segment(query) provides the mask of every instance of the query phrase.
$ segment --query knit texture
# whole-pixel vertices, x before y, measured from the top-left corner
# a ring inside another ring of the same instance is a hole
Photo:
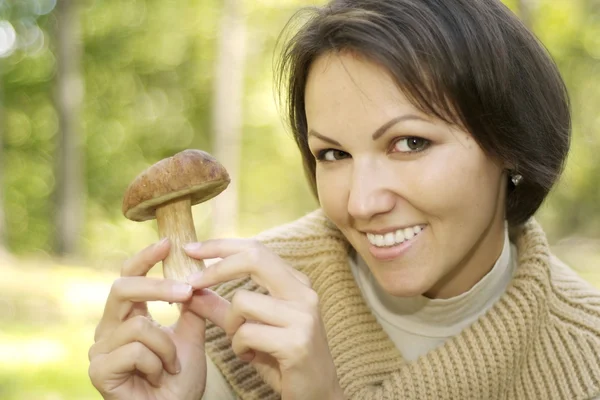
[[[341,233],[325,216],[320,209],[299,220],[263,233],[256,237],[278,255],[310,278],[314,289],[319,294],[321,312],[340,384],[348,399],[410,399],[487,400],[504,399],[585,400],[600,393],[600,292],[579,277],[570,269],[551,256],[544,232],[533,219],[520,228],[514,237],[518,252],[518,266],[514,278],[504,294],[492,308],[472,325],[441,346],[412,362],[405,361],[366,305],[356,284],[348,264],[349,245]],[[232,351],[230,341],[220,328],[210,323],[207,328],[207,352],[241,399],[276,399],[281,398],[260,377],[252,366],[239,360]],[[215,291],[230,300],[236,290],[242,289],[266,293],[250,279],[241,279],[220,285]]]

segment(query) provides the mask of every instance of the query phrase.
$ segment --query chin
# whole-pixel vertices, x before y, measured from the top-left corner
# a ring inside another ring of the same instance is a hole
[[[404,285],[395,285],[391,284],[393,285],[388,285],[388,287],[382,286],[385,292],[390,295],[396,297],[402,297],[406,298],[420,296],[424,294],[428,290],[421,287],[412,287]]]
[[[379,273],[372,271],[378,283],[387,294],[397,297],[413,297],[422,295],[431,289],[431,283],[422,279],[422,271],[416,271],[418,275],[403,273],[396,271],[388,271],[381,273]]]

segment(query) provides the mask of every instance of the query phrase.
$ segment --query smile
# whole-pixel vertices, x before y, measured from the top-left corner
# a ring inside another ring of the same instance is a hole
[[[416,226],[399,229],[393,232],[389,232],[385,234],[377,234],[367,233],[366,235],[368,240],[373,246],[380,247],[390,247],[398,245],[411,240],[416,236],[423,230],[424,226],[422,225],[414,225]]]

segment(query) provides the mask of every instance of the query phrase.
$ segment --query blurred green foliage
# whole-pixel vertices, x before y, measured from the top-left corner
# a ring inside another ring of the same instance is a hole
[[[18,266],[0,264],[3,275],[0,286],[0,400],[98,400],[102,398],[91,384],[87,372],[88,366],[87,351],[93,343],[94,329],[102,314],[104,303],[114,277],[113,271],[106,272],[88,268],[56,265],[39,265],[21,262]],[[177,318],[177,308],[164,303],[152,303],[149,307],[154,317],[163,324],[172,324]],[[150,273],[152,277],[160,276],[161,272],[157,270]],[[23,282],[27,282],[27,290],[23,287]]]
[[[134,251],[155,238],[153,223],[136,224],[126,220],[119,211],[122,194],[130,180],[149,164],[185,148],[200,148],[211,151],[211,109],[216,45],[221,6],[220,0],[182,0],[175,2],[156,0],[78,0],[82,29],[83,57],[81,61],[85,88],[81,134],[85,143],[86,213],[83,249],[87,257],[102,257]],[[53,95],[57,64],[55,45],[57,22],[55,12],[56,0],[0,0],[0,55],[2,87],[4,94],[4,152],[1,164],[5,177],[5,207],[7,216],[8,246],[13,253],[51,252],[54,206],[56,140],[59,124]],[[277,0],[243,2],[248,30],[243,133],[242,174],[236,183],[241,191],[238,233],[245,236],[296,217],[316,206],[305,182],[298,154],[277,110],[272,82],[272,56],[277,35],[298,6],[323,1]],[[573,101],[574,129],[573,149],[564,178],[539,214],[553,240],[572,235],[600,238],[600,166],[595,157],[600,149],[600,115],[596,111],[600,103],[600,3],[592,0],[535,0],[530,23],[555,58],[567,82]],[[197,227],[200,238],[209,235],[209,205],[197,211]],[[518,11],[518,0],[506,0],[507,5]]]
[[[131,179],[150,164],[185,148],[211,149],[211,102],[216,39],[220,14],[219,1],[179,1],[174,3],[155,0],[133,1],[98,0],[81,2],[81,10],[85,99],[82,114],[87,194],[87,212],[85,239],[87,254],[104,254],[120,243],[121,249],[130,250],[154,238],[151,222],[142,227],[133,226],[120,215],[120,202],[125,188]],[[1,2],[2,17],[15,28],[18,37],[29,35],[27,28],[36,30],[41,38],[35,49],[16,42],[14,51],[3,58],[2,78],[4,83],[6,128],[4,161],[9,248],[15,253],[27,253],[33,250],[51,251],[53,228],[53,194],[58,117],[53,101],[53,84],[56,68],[53,40],[57,28],[54,14],[39,15],[34,12],[41,0]],[[296,154],[277,117],[271,87],[271,53],[277,34],[297,4],[280,2],[260,4],[248,2],[247,17],[249,28],[245,113],[243,170],[251,173],[237,181],[242,194],[241,233],[249,234],[311,208]],[[199,233],[208,234],[207,225],[198,224]],[[52,11],[52,0],[47,0],[46,8]],[[281,182],[283,186],[273,187],[273,182]]]

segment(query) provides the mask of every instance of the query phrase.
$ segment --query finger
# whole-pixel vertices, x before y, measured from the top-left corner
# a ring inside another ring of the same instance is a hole
[[[304,285],[310,288],[312,288],[312,284],[308,276],[301,272],[290,266],[289,265],[289,269],[293,276],[297,279]]]
[[[239,240],[214,240],[203,243],[201,247],[222,247],[223,250],[217,249],[218,257],[226,257],[205,270],[188,277],[188,282],[195,288],[206,288],[224,282],[248,276],[259,285],[265,288],[275,297],[287,300],[295,300],[299,301],[304,297],[307,287],[294,277],[286,263],[263,246],[254,242]],[[234,247],[238,252],[233,252]]]
[[[100,341],[91,347],[89,354],[90,360],[100,354],[108,354],[121,347],[133,342],[139,342],[157,355],[161,360],[165,369],[174,374],[178,373],[180,368],[175,345],[167,333],[155,322],[144,316],[137,316],[126,321],[118,327],[109,338]]]
[[[208,289],[203,289],[199,290],[196,290],[191,300],[184,305],[197,315],[201,317],[209,320],[221,328],[224,329],[226,319],[226,315],[230,307],[230,302],[223,298],[213,291]]]
[[[106,393],[113,390],[128,380],[131,376],[137,372],[143,374],[150,383],[155,386],[160,386],[163,370],[162,363],[158,356],[139,342],[133,342],[119,348],[108,354],[96,357],[90,362],[89,374],[93,384],[101,393]]]
[[[145,248],[126,261],[121,268],[121,276],[145,276],[154,265],[160,261],[164,260],[168,255],[170,247],[170,241],[166,238],[164,238],[156,243]]]
[[[290,300],[300,300],[306,287],[285,268],[282,260],[275,260],[265,252],[264,255],[255,255],[254,251],[238,253],[223,259],[202,271],[193,275],[188,278],[188,282],[195,288],[203,288],[210,287],[225,282],[241,278],[249,277],[255,282],[266,289],[269,293],[275,297]]]
[[[189,256],[195,258],[205,260],[209,258],[224,258],[246,250],[252,250],[253,247],[258,247],[263,245],[254,240],[242,239],[214,239],[199,243],[190,243],[183,247]],[[303,273],[286,264],[284,264],[291,274],[306,286],[311,287],[310,279]]]
[[[188,284],[166,279],[154,279],[143,277],[123,277],[116,280],[113,284],[105,306],[104,313],[96,332],[96,340],[115,328],[119,324],[130,316],[134,304],[150,301],[160,301],[181,303],[189,299],[192,294],[192,287]]]
[[[190,309],[190,302],[182,304],[180,315],[175,325],[174,330],[175,334],[181,337],[186,342],[198,349],[204,348],[205,339],[206,319],[200,316]]]
[[[289,326],[295,319],[298,313],[291,304],[283,300],[278,299],[258,293],[243,290],[239,290],[234,294],[229,311],[226,315],[224,330],[231,338],[243,323],[247,321],[258,322],[264,324],[280,327]]]
[[[193,243],[189,243],[184,246],[184,249],[189,256],[200,259],[213,258],[224,258],[246,250],[249,250],[260,245],[257,241],[246,239],[212,239],[201,242]]]
[[[121,270],[121,276],[146,276],[147,272],[158,262],[167,256],[170,248],[170,244],[168,238],[163,238],[163,239],[141,251],[137,254],[125,262]],[[130,313],[131,316],[138,315],[148,315],[147,303],[135,303],[132,307]]]
[[[236,355],[240,356],[249,353],[253,355],[259,352],[266,353],[281,361],[287,354],[296,350],[295,348],[291,348],[291,340],[289,340],[290,333],[288,329],[266,325],[249,322],[245,322],[237,331],[231,339],[232,349]],[[244,361],[250,361],[247,356],[243,356]]]

